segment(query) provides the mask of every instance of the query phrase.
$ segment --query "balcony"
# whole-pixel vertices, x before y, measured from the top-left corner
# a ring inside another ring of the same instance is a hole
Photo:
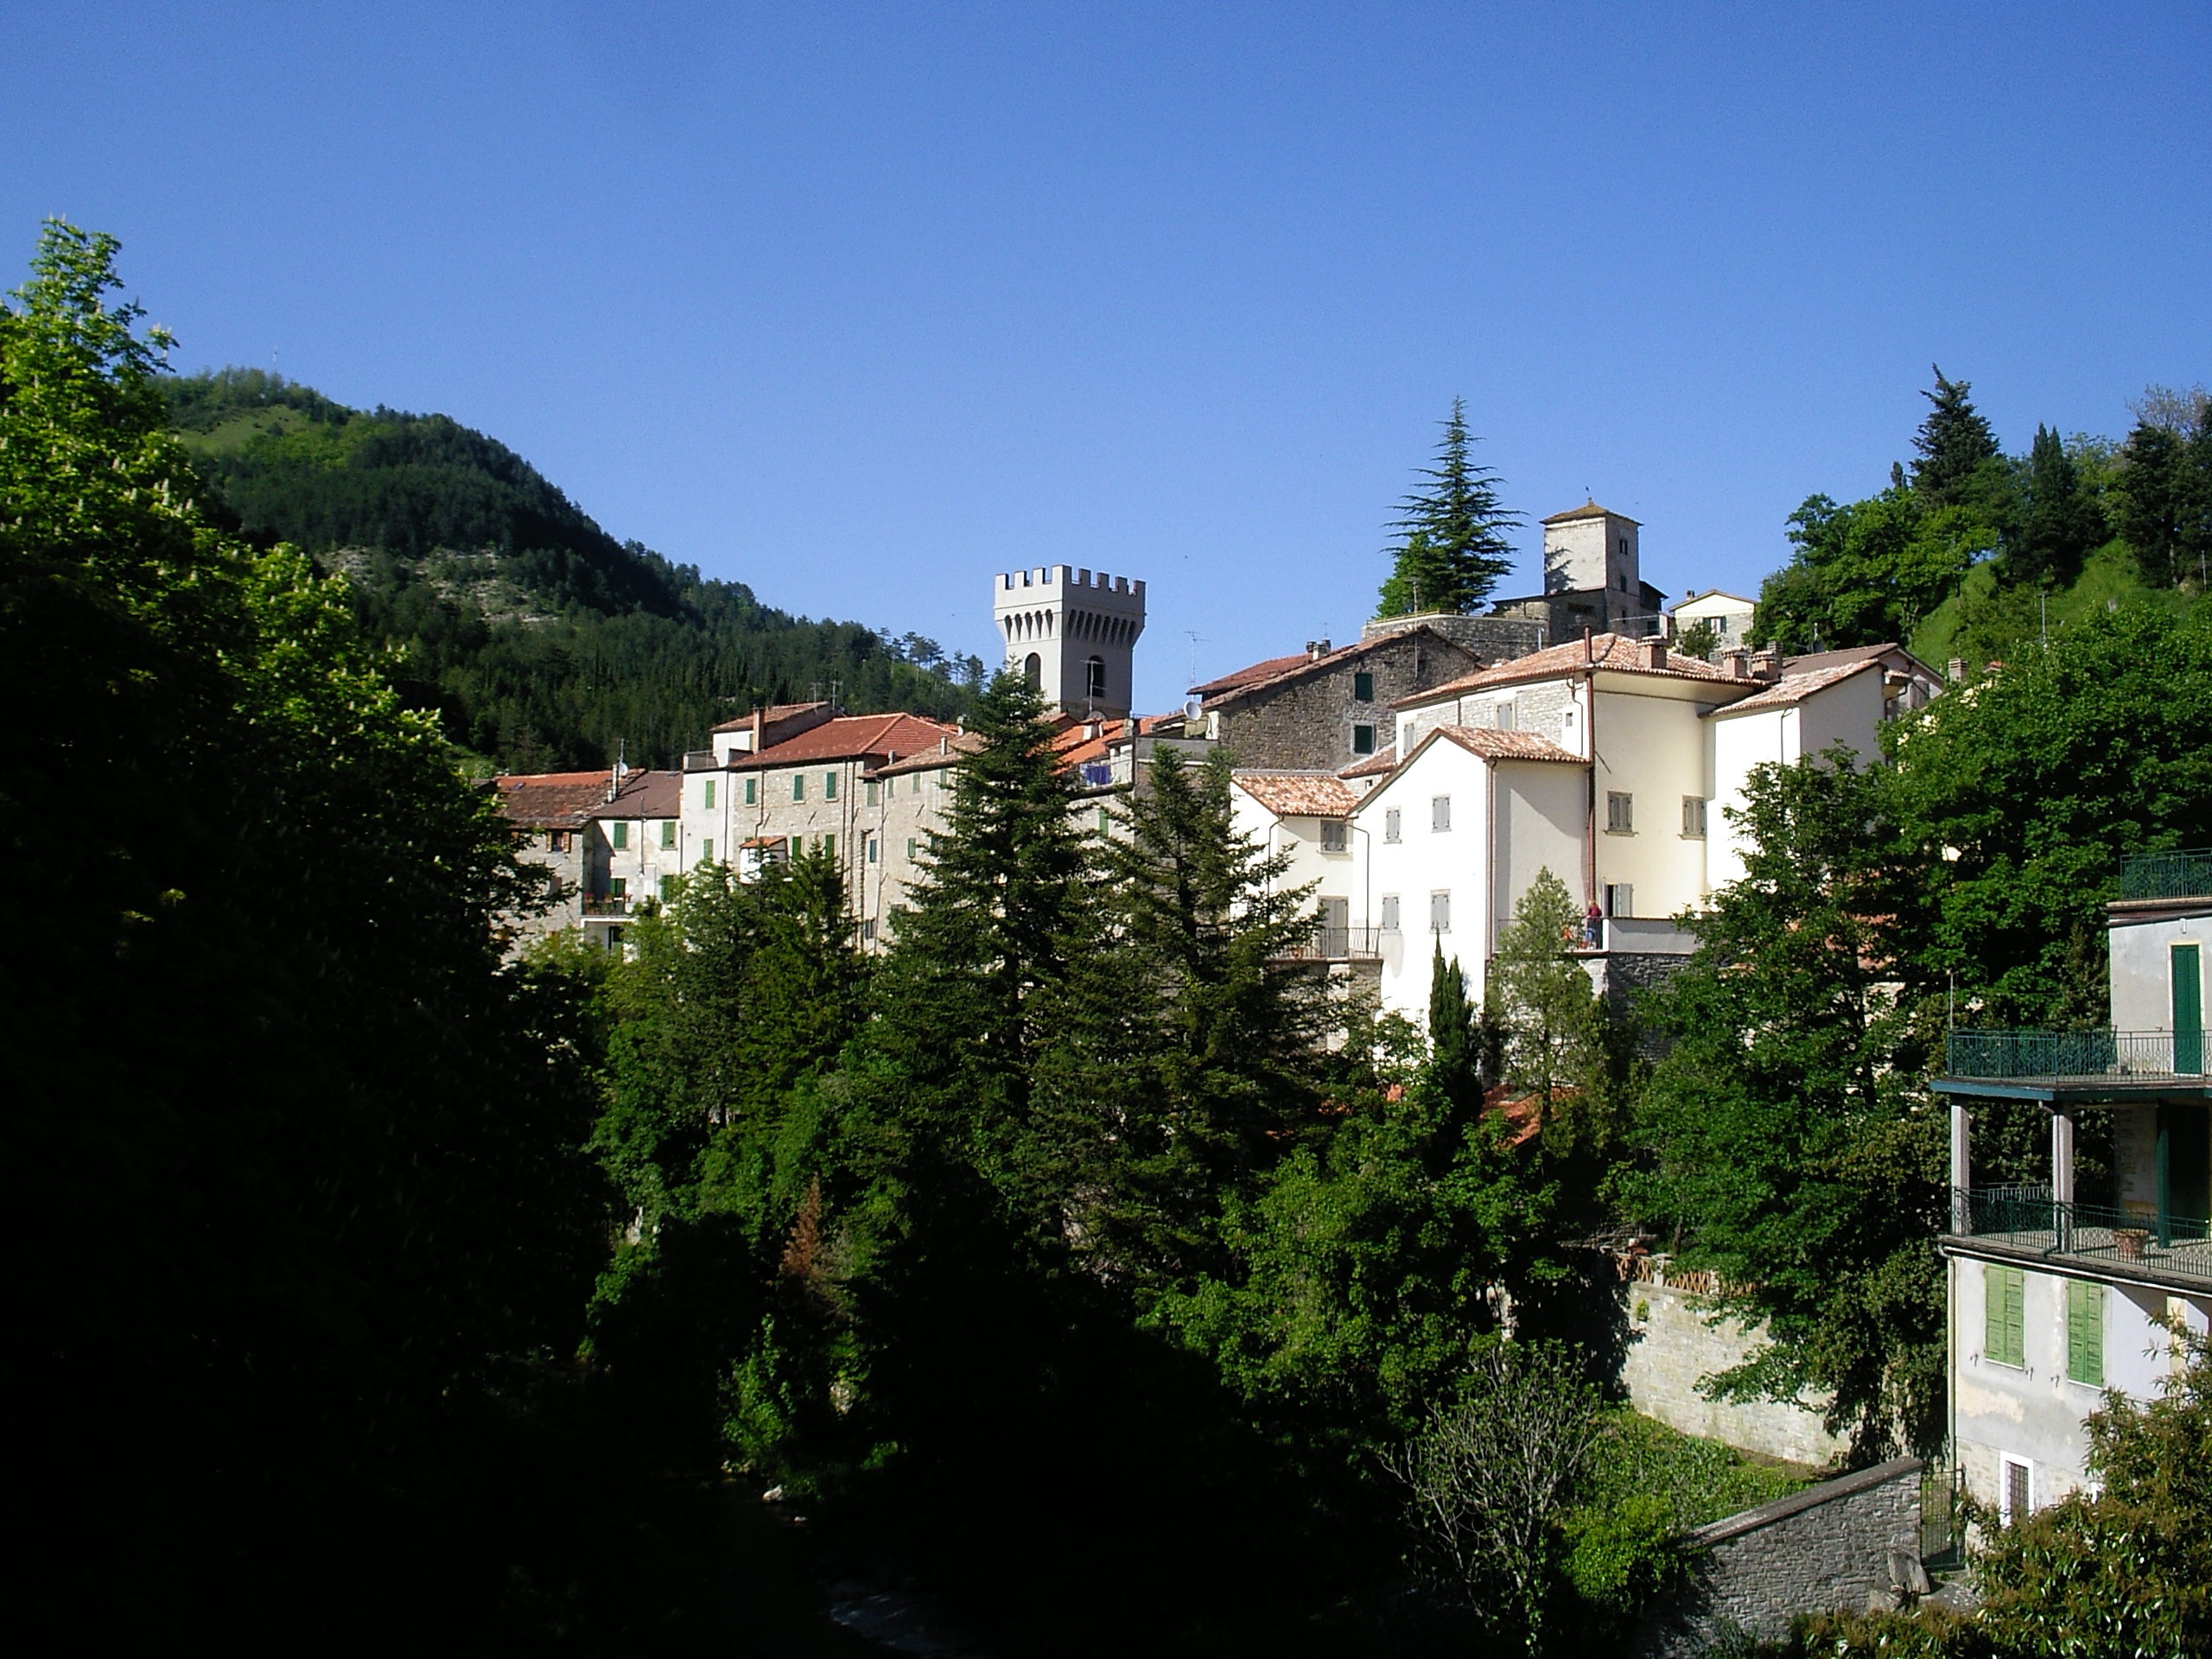
[[[2045,1084],[2143,1086],[2180,1081],[2194,1088],[2203,1084],[2204,1041],[2202,1033],[2100,1029],[2075,1031],[2013,1030],[1955,1030],[1947,1037],[1945,1078]]]
[[[2014,1186],[1953,1192],[1953,1247],[1967,1246],[1975,1253],[2074,1267],[2099,1276],[2201,1290],[2212,1290],[2212,1232],[2205,1220],[2159,1212],[2153,1205],[2105,1206],[2055,1201],[2048,1186]]]
[[[582,901],[582,914],[587,919],[620,918],[629,915],[629,899],[623,896],[600,895],[586,897]]]
[[[2121,859],[2117,898],[2121,902],[2172,900],[2212,897],[2212,849],[2198,849],[2133,855]]]
[[[1317,927],[1306,941],[1281,951],[1279,960],[1332,963],[1380,961],[1382,930],[1373,926],[1325,926]]]

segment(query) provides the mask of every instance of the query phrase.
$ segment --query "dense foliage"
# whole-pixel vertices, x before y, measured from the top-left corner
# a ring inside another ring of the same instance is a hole
[[[158,383],[219,513],[251,543],[291,543],[344,576],[362,631],[397,652],[391,671],[410,705],[438,710],[448,738],[512,771],[601,766],[625,749],[632,764],[673,765],[717,722],[754,704],[836,695],[856,712],[893,708],[949,716],[963,709],[981,664],[955,661],[919,635],[894,641],[857,624],[801,620],[760,605],[743,584],[717,581],[605,532],[530,465],[499,442],[442,416],[355,410],[262,371],[232,370]]]
[[[1400,505],[1403,516],[1391,525],[1402,537],[1391,551],[1392,572],[1379,591],[1378,616],[1420,612],[1472,613],[1510,571],[1513,551],[1505,534],[1522,522],[1499,502],[1497,474],[1472,461],[1462,400],[1455,398],[1433,467],[1421,469],[1430,487],[1408,496]]]

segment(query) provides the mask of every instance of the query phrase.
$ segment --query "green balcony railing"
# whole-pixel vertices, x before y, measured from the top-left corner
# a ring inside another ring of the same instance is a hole
[[[2131,855],[2120,860],[2118,896],[2123,900],[2146,900],[2212,897],[2212,849],[2199,849]]]
[[[1965,1217],[1967,1233],[2005,1246],[2120,1270],[2141,1266],[2212,1284],[2212,1227],[2205,1218],[2161,1211],[2152,1205],[2113,1206],[2055,1203],[2044,1187],[1997,1187],[1954,1193],[1954,1216]]]
[[[1947,1035],[1946,1075],[1958,1078],[2052,1082],[2064,1080],[2120,1082],[2202,1076],[2204,1069],[2203,1038],[2198,1033],[2124,1032],[2104,1029],[2071,1031],[2014,1030],[1957,1030]]]

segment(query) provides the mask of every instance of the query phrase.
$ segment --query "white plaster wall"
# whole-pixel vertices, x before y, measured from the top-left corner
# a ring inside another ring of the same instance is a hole
[[[1986,1263],[1954,1257],[1950,1262],[1954,1355],[1953,1395],[1955,1429],[1970,1490],[1992,1504],[1999,1502],[2001,1460],[2006,1455],[2031,1462],[2032,1500],[2038,1506],[2085,1484],[2088,1441],[2083,1419],[2101,1404],[2101,1389],[2067,1378],[2065,1277],[2028,1268],[2024,1274],[2023,1366],[2003,1365],[1985,1357]],[[2104,1300],[2104,1384],[2145,1403],[2156,1397],[2174,1362],[2165,1333],[2152,1321],[2172,1309],[2201,1328],[2209,1303],[2128,1287],[2107,1285]]]
[[[1729,808],[1740,810],[1749,774],[1756,766],[1767,763],[1793,764],[1797,757],[1797,727],[1792,709],[1770,709],[1741,715],[1716,715],[1707,719],[1713,793],[1708,798],[1706,859],[1708,891],[1716,891],[1740,878],[1744,872],[1743,850],[1747,840],[1742,828],[1728,820]]]
[[[2200,1000],[2212,999],[2212,916],[2137,922],[2114,921],[2108,928],[2112,1023],[2116,1030],[2170,1032],[2172,1028],[2169,947],[2177,943],[2197,943],[2200,947]],[[2212,1027],[2201,1010],[2200,1021]]]
[[[1354,922],[1381,923],[1383,895],[1400,897],[1401,925],[1397,936],[1384,936],[1379,988],[1382,1007],[1421,1023],[1426,1018],[1433,946],[1429,925],[1431,893],[1440,889],[1452,893],[1452,930],[1441,941],[1445,956],[1459,957],[1472,987],[1478,982],[1489,923],[1484,903],[1487,867],[1484,841],[1490,770],[1480,759],[1448,741],[1439,741],[1361,801],[1352,817],[1356,896],[1373,907],[1364,917],[1355,904]],[[1441,835],[1432,830],[1431,799],[1446,794],[1452,799],[1452,829]],[[1402,812],[1402,841],[1392,845],[1383,838],[1387,811],[1394,808]]]
[[[1599,901],[1607,883],[1631,883],[1636,916],[1663,918],[1700,906],[1705,895],[1706,841],[1681,834],[1681,797],[1705,795],[1707,736],[1698,702],[1666,696],[1628,695],[1600,685],[1594,717],[1598,893]],[[1629,835],[1607,831],[1606,794],[1624,791],[1633,796],[1634,831]]]
[[[1308,907],[1317,907],[1319,898],[1340,898],[1347,900],[1349,921],[1357,927],[1365,921],[1365,907],[1355,886],[1359,873],[1351,844],[1357,838],[1346,825],[1346,851],[1325,852],[1321,846],[1323,820],[1317,817],[1293,816],[1279,817],[1239,787],[1231,788],[1234,828],[1267,853],[1288,852],[1291,863],[1275,886],[1279,892],[1317,883]]]
[[[1492,893],[1482,963],[1466,963],[1472,994],[1479,998],[1484,990],[1488,956],[1495,952],[1497,931],[1510,922],[1514,909],[1541,869],[1548,868],[1580,902],[1583,829],[1587,813],[1587,772],[1584,768],[1560,763],[1504,761],[1492,766]]]
[[[1745,1451],[1805,1464],[1826,1464],[1848,1451],[1848,1438],[1830,1433],[1823,1424],[1826,1400],[1808,1398],[1800,1405],[1771,1401],[1738,1402],[1708,1399],[1698,1391],[1701,1379],[1735,1366],[1765,1339],[1764,1326],[1754,1335],[1733,1317],[1712,1321],[1710,1299],[1681,1289],[1636,1281],[1626,1287],[1631,1324],[1620,1377],[1634,1409],[1688,1434],[1715,1440]]]
[[[1864,670],[1804,699],[1799,705],[1799,753],[1817,755],[1839,742],[1849,747],[1865,765],[1880,758],[1878,730],[1884,715],[1883,671],[1877,668]]]

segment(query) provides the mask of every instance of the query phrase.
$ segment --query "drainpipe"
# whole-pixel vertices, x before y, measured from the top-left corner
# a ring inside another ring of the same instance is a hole
[[[1597,804],[1599,791],[1594,671],[1586,673],[1583,683],[1586,697],[1584,729],[1588,766],[1588,777],[1585,841],[1585,908],[1599,900],[1598,876]],[[1585,648],[1587,653],[1590,641],[1586,630]]]

